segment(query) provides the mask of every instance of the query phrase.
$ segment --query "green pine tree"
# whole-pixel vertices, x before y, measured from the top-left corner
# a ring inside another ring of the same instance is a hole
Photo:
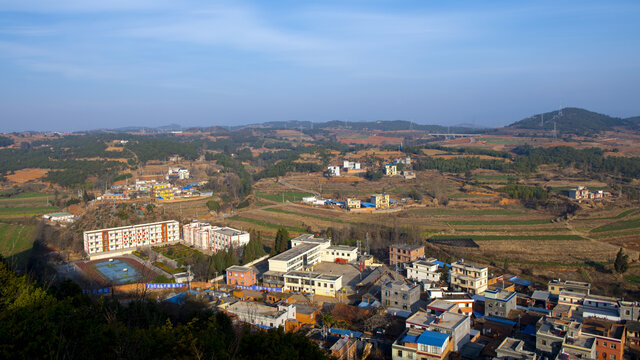
[[[289,248],[289,242],[290,238],[289,234],[287,230],[283,228],[281,228],[277,231],[280,233],[280,240],[278,248],[278,253],[281,253],[285,251]]]
[[[628,269],[629,265],[628,262],[628,255],[623,253],[623,250],[624,249],[620,248],[618,254],[617,252],[616,258],[614,264],[615,271],[620,274],[625,273]]]
[[[256,259],[266,255],[262,241],[261,233],[259,230],[257,233],[256,239],[253,244],[254,249],[253,250],[254,253],[256,257]]]

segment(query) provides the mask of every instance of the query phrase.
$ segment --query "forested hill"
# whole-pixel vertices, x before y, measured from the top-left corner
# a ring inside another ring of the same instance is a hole
[[[632,121],[633,118],[625,119],[617,118],[579,108],[563,108],[565,109],[535,115],[511,124],[506,128],[553,131],[555,125],[558,132],[565,133],[590,134],[610,130],[617,128],[631,128],[636,129],[638,126],[638,121]]]
[[[247,125],[247,127],[256,127],[278,129],[331,129],[340,128],[356,130],[370,130],[391,131],[416,130],[422,130],[443,133],[451,132],[452,133],[476,133],[484,131],[486,129],[479,128],[455,126],[450,127],[438,125],[431,125],[417,124],[413,122],[404,120],[388,120],[353,122],[336,120],[324,122],[313,123],[309,121],[281,121],[267,122],[259,124]]]

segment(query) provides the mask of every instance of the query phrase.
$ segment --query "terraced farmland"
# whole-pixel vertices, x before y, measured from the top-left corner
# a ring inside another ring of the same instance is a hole
[[[50,206],[49,200],[53,200],[53,195],[49,194],[35,193],[22,193],[6,198],[0,198],[0,219],[11,219],[24,218],[43,215],[44,214],[59,211],[58,207]]]

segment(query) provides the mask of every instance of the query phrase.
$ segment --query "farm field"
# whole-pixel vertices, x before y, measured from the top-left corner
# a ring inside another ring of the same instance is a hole
[[[18,268],[24,267],[28,258],[28,254],[32,247],[34,239],[34,235],[36,227],[33,225],[25,225],[4,223],[0,223],[0,255],[10,260],[8,261],[15,263]]]
[[[6,198],[0,198],[0,219],[11,219],[29,217],[42,215],[48,213],[59,211],[58,207],[50,206],[49,201],[53,200],[54,195],[45,193],[27,192],[29,193],[22,193]]]

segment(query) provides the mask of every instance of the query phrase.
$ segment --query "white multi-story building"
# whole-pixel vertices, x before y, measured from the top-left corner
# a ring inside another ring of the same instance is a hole
[[[440,276],[439,265],[435,263],[436,259],[434,258],[430,258],[426,260],[419,260],[415,261],[407,267],[407,278],[417,281],[425,283],[439,282]]]
[[[284,290],[297,291],[319,295],[335,297],[337,292],[342,288],[342,275],[330,275],[312,272],[296,271],[291,271],[284,274]]]
[[[248,232],[226,227],[219,227],[213,226],[208,223],[200,222],[193,222],[183,226],[183,237],[185,242],[198,248],[216,252],[222,250],[226,250],[232,246],[237,248],[246,245],[250,239],[250,235]]]
[[[458,261],[458,262],[451,264],[450,283],[452,287],[474,294],[483,294],[487,288],[488,276],[488,268],[485,266],[481,266],[465,263],[462,261]]]
[[[332,245],[322,251],[322,262],[349,262],[357,260],[358,251],[356,247],[344,245]]]
[[[188,169],[184,168],[169,168],[166,176],[166,180],[175,179],[181,179],[179,180],[189,179],[190,175],[190,173]]]
[[[238,317],[239,320],[253,325],[257,325],[271,328],[284,327],[287,320],[296,320],[296,310],[295,305],[282,303],[276,306],[270,306],[254,302],[239,301],[232,304],[227,308],[227,312]]]
[[[354,170],[359,170],[361,169],[361,165],[360,162],[354,162],[346,160],[344,160],[343,163],[343,168]]]
[[[173,219],[168,221],[104,229],[86,231],[83,233],[84,245],[84,250],[90,257],[109,252],[121,252],[132,251],[141,246],[160,245],[167,243],[175,242],[180,240],[179,223]]]
[[[340,176],[340,166],[328,166],[327,169],[327,175],[332,176],[336,176],[336,177]]]
[[[269,259],[269,270],[263,276],[263,283],[272,286],[282,287],[286,290],[296,291],[311,292],[319,295],[334,296],[342,286],[342,276],[338,276],[302,271],[312,269],[314,265],[320,262],[353,261],[357,259],[357,247],[338,245],[332,246],[329,238],[317,238],[312,234],[303,234],[291,240],[291,249],[288,250]]]

